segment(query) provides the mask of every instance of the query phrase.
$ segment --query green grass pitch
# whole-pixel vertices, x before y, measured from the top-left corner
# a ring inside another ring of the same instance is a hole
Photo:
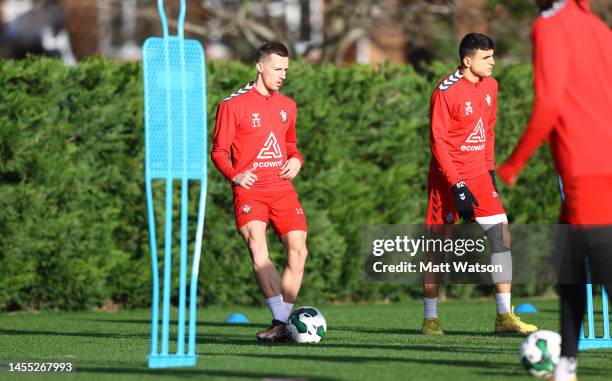
[[[439,310],[446,336],[429,337],[419,334],[422,315],[422,302],[395,304],[318,305],[327,318],[329,332],[323,342],[315,345],[280,344],[260,344],[253,339],[255,332],[269,323],[266,308],[234,308],[212,307],[199,310],[197,339],[199,356],[196,368],[153,370],[146,369],[146,355],[149,349],[150,312],[146,310],[107,312],[0,314],[0,380],[129,380],[152,379],[163,380],[258,379],[359,380],[525,380],[531,378],[521,369],[518,353],[522,338],[518,336],[500,336],[492,333],[495,309],[493,300],[441,302]],[[612,380],[612,350],[583,351],[579,358],[579,380]],[[8,373],[7,363],[20,361],[69,361],[75,363],[76,371],[70,374]],[[535,315],[525,315],[524,319],[547,329],[558,330],[558,302],[554,300],[531,300],[541,311]],[[232,312],[244,312],[253,322],[249,325],[227,325],[222,322]]]

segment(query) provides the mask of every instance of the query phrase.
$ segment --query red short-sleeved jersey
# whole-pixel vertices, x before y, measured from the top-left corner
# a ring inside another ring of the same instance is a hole
[[[612,33],[606,24],[589,11],[587,2],[581,0],[581,6],[572,0],[556,2],[552,8],[544,12],[535,22],[532,30],[535,101],[527,128],[511,156],[498,170],[498,174],[504,181],[512,183],[535,150],[544,140],[548,140],[558,170],[565,183],[584,177],[612,177],[612,160],[610,153],[612,146]]]
[[[236,175],[250,169],[259,177],[250,190],[250,192],[292,189],[291,181],[278,178],[283,163],[290,158],[296,158],[303,162],[303,158],[297,148],[296,130],[295,126],[297,113],[296,104],[292,99],[278,92],[273,92],[267,96],[260,94],[251,82],[223,101],[218,107],[211,155],[212,161],[222,174],[231,181]],[[247,190],[234,185],[235,193]]]
[[[482,78],[476,83],[472,83],[463,76],[461,70],[457,69],[454,73],[446,77],[433,92],[430,103],[430,145],[432,156],[430,171],[441,171],[448,182],[450,187],[462,179],[471,179],[479,176],[494,168],[494,129],[496,118],[498,85],[496,80],[492,78]]]

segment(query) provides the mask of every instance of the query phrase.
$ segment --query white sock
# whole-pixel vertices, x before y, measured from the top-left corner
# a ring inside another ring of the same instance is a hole
[[[266,299],[266,303],[270,310],[274,319],[284,322],[287,322],[289,315],[285,307],[283,300],[282,294]]]
[[[290,303],[284,302],[284,306],[287,311],[288,311],[289,315],[291,314],[294,304],[295,303]]]
[[[423,297],[424,303],[424,317],[427,318],[438,318],[437,311],[437,306],[438,298],[429,298]]]
[[[577,361],[575,357],[569,357],[561,356],[556,366],[554,372],[554,381],[571,381],[576,377]]]
[[[509,293],[496,293],[496,302],[497,314],[503,314],[507,313],[511,311],[511,293],[507,292]]]

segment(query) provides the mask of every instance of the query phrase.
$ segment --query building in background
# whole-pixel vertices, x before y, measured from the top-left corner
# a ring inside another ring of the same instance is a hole
[[[454,57],[458,40],[465,34],[472,31],[490,34],[496,39],[498,57],[508,62],[525,61],[529,59],[529,22],[537,15],[532,0],[503,1],[499,0],[282,0],[187,0],[186,37],[200,40],[206,47],[207,59],[236,59],[250,61],[255,47],[265,40],[281,40],[295,53],[314,63],[332,63],[338,65],[354,63],[375,64],[383,62],[420,64],[435,59],[449,60]],[[70,64],[91,55],[102,55],[121,60],[139,60],[141,45],[148,36],[162,34],[155,0],[0,0],[1,27],[0,42],[0,57],[20,58],[29,53],[58,56]],[[592,6],[608,23],[612,22],[612,0],[592,0]],[[167,0],[165,4],[171,30],[176,26],[179,2]]]

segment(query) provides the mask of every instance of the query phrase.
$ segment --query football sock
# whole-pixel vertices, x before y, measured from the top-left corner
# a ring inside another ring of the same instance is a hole
[[[556,366],[554,372],[554,381],[573,381],[576,376],[577,362],[575,357],[569,357],[561,356]]]
[[[287,311],[288,311],[289,315],[291,314],[294,304],[295,303],[290,303],[284,302],[284,306]]]
[[[505,314],[511,311],[511,293],[507,292],[509,293],[496,293],[496,305],[497,313],[498,315]]]
[[[429,298],[423,297],[424,303],[424,316],[426,319],[429,318],[438,318],[437,311],[437,306],[438,298]]]
[[[289,313],[285,307],[283,300],[282,294],[266,299],[266,303],[272,313],[273,319],[284,322],[288,321]]]

